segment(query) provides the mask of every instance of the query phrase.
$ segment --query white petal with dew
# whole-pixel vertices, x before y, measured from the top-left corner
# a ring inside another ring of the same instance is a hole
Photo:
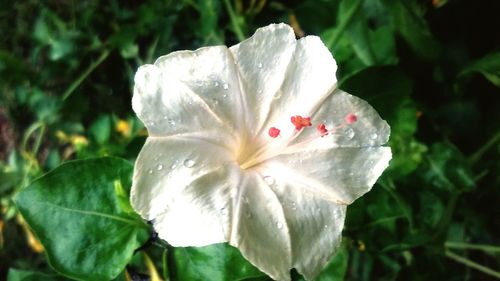
[[[344,223],[347,206],[323,199],[310,192],[311,188],[300,183],[292,181],[285,174],[277,175],[276,171],[263,168],[259,170],[262,175],[275,174],[274,190],[280,201],[284,211],[289,230],[292,249],[292,266],[298,270],[307,280],[311,280],[318,275],[326,264],[335,253],[340,244],[342,231]]]
[[[229,154],[226,150],[217,145],[194,139],[172,137],[150,138],[146,142],[136,162],[131,197],[132,206],[143,218],[153,221],[154,226],[160,237],[175,246],[202,246],[227,241],[229,226],[229,216],[220,210],[227,208],[231,199],[229,192],[230,186],[227,179],[231,169],[237,168]]]
[[[350,204],[355,200],[370,190],[387,166],[392,156],[390,147],[365,147],[361,148],[339,147],[338,148],[317,150],[310,150],[280,155],[266,162],[264,165],[278,175],[282,175],[300,184],[309,189],[315,196],[341,204]]]
[[[283,281],[290,280],[289,270],[291,269],[291,252],[288,227],[285,218],[282,207],[277,197],[270,188],[270,181],[263,178],[258,174],[252,171],[247,171],[242,174],[241,182],[238,185],[238,193],[234,202],[234,207],[232,231],[229,243],[240,250],[243,256],[262,271],[272,277],[273,279]]]
[[[275,95],[279,90],[285,78],[286,72],[296,45],[296,40],[293,30],[290,26],[283,24],[271,24],[271,25],[258,29],[252,37],[234,46],[230,47],[230,51],[233,53],[241,81],[242,91],[249,114],[247,120],[250,136],[254,136],[265,121],[267,117],[267,113]]]

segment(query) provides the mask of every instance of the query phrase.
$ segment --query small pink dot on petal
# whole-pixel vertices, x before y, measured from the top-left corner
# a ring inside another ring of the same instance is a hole
[[[271,127],[268,132],[269,136],[273,138],[275,138],[279,136],[280,132],[280,130],[279,129],[275,127]]]
[[[357,121],[357,116],[354,114],[353,113],[349,113],[345,118],[345,121],[349,124],[351,124]]]

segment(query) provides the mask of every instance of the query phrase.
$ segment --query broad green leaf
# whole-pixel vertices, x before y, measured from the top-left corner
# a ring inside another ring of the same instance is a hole
[[[131,258],[134,252],[147,238],[147,227],[136,214],[128,212],[130,208],[123,208],[123,201],[119,198],[131,187],[132,164],[120,158],[106,158],[73,161],[62,165],[33,182],[30,186],[20,191],[14,199],[21,214],[39,239],[45,249],[49,263],[56,271],[70,278],[88,280],[109,280],[115,277],[120,273]]]
[[[10,268],[12,269],[9,269],[7,277],[7,281],[61,281],[65,280],[65,279],[61,277],[54,274],[48,274],[40,272],[25,270]]]
[[[495,52],[487,55],[479,59],[474,62],[460,73],[460,75],[464,75],[468,74],[472,72],[476,72],[480,73],[487,79],[496,86],[500,88],[500,52]]]
[[[237,249],[225,243],[201,247],[172,248],[175,261],[175,268],[170,270],[175,271],[176,280],[200,280],[209,281],[232,280],[243,280],[251,278],[265,276],[265,274],[261,272],[244,259]]]

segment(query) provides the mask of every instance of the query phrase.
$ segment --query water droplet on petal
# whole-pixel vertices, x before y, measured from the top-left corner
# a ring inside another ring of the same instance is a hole
[[[275,179],[273,177],[269,176],[266,176],[263,178],[266,184],[270,186],[274,185],[275,183]]]
[[[277,91],[273,97],[274,100],[280,99],[282,97],[282,93],[283,93],[281,89]]]
[[[328,227],[328,225],[325,224],[324,227],[326,230]]]
[[[218,87],[219,86],[219,82],[217,81],[215,81],[214,84],[215,87]]]
[[[229,95],[225,94],[224,93],[223,98],[227,98],[227,96]]]
[[[151,170],[150,168],[148,171],[149,174],[152,174],[153,172],[152,168]]]
[[[174,162],[171,166],[170,168],[173,170],[174,169],[177,167],[177,162]]]
[[[198,86],[202,86],[203,85],[203,81],[201,80],[196,80],[196,85]]]
[[[223,85],[223,89],[226,90],[228,90],[229,86],[227,83],[224,83]]]
[[[184,166],[188,168],[190,168],[194,167],[195,163],[196,165],[195,161],[194,161],[190,159],[186,159],[183,163]]]
[[[378,138],[378,134],[377,133],[373,133],[371,134],[370,135],[370,139],[374,140]]]
[[[163,117],[164,120],[167,120],[168,118],[167,114],[166,116],[165,114]]]
[[[163,169],[163,165],[162,164],[158,164],[157,166],[157,170],[159,171]]]
[[[295,210],[297,209],[296,204],[295,202],[291,202],[291,207],[294,211]]]
[[[277,221],[276,226],[278,229],[282,229],[283,228],[283,224],[280,222],[278,222]]]
[[[258,92],[259,95],[262,95],[263,94],[263,90],[261,88]]]
[[[218,105],[219,103],[220,102],[216,99],[213,99],[212,101],[214,105]]]
[[[352,128],[348,127],[347,126],[344,130],[344,134],[347,139],[349,140],[353,138],[355,134],[354,130]]]
[[[168,120],[168,122],[171,126],[175,126],[176,124],[176,123],[173,119],[169,119],[171,120]]]
[[[263,66],[263,64],[262,63],[258,63],[258,68],[262,68]]]

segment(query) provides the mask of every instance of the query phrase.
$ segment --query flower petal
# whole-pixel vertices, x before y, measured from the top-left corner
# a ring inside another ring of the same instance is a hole
[[[237,168],[229,152],[217,145],[195,139],[175,137],[149,137],[140,153],[135,165],[133,185],[131,192],[131,203],[135,210],[145,219],[153,221],[154,226],[160,237],[175,246],[201,246],[226,241],[229,234],[229,215],[222,211],[230,207],[231,198],[229,193],[231,184],[227,182],[231,169]]]
[[[328,131],[328,135],[321,137],[319,132],[313,128],[303,130],[298,137],[293,140],[290,145],[295,145],[295,148],[300,150],[317,149],[323,149],[335,147],[364,147],[384,145],[388,141],[390,133],[390,128],[386,121],[382,119],[372,106],[362,99],[349,94],[340,90],[337,90],[329,96],[312,116],[312,122],[314,126],[323,123]],[[357,121],[352,122],[353,118]]]
[[[153,136],[162,136],[180,134],[188,134],[210,138],[225,142],[235,140],[231,136],[237,132],[241,133],[243,122],[240,117],[243,110],[237,74],[232,56],[227,47],[223,46],[201,48],[195,51],[179,51],[159,58],[154,65],[147,65],[140,67],[136,74],[133,101],[133,109],[148,128],[149,134]],[[213,136],[203,135],[205,128],[218,129],[219,133]]]
[[[243,256],[258,268],[271,277],[276,280],[290,280],[289,270],[291,269],[291,251],[287,224],[279,200],[260,175],[252,171],[245,171],[241,180],[238,186],[238,193],[234,205],[232,232],[229,242],[240,250]]]
[[[275,175],[273,186],[274,191],[277,195],[282,205],[289,230],[292,250],[292,266],[308,280],[312,279],[319,274],[326,264],[335,253],[340,244],[342,231],[344,223],[346,211],[346,206],[317,197],[309,191],[311,188],[300,183],[292,181],[285,174],[278,174],[273,170],[264,169],[259,169],[263,176],[271,174]]]
[[[361,148],[339,147],[333,149],[313,150],[297,152],[289,154],[282,154],[267,162],[264,167],[270,170],[273,174],[287,178],[292,181],[303,186],[316,196],[328,200],[341,204],[349,204],[370,190],[387,166],[392,156],[390,147],[367,147]]]
[[[245,105],[249,110],[246,117],[251,136],[255,135],[262,126],[267,117],[267,113],[275,95],[277,94],[285,78],[286,72],[296,45],[296,41],[292,27],[285,24],[273,24],[258,29],[252,37],[230,48],[238,68]]]
[[[272,105],[269,111],[269,117],[263,129],[273,126],[279,127],[282,131],[282,137],[286,138],[293,134],[295,129],[290,122],[290,117],[295,115],[306,116],[311,116],[328,96],[333,90],[337,82],[335,74],[337,69],[336,63],[328,49],[317,36],[307,36],[297,41],[296,47],[287,71],[286,78],[279,91],[279,95],[275,95]]]

